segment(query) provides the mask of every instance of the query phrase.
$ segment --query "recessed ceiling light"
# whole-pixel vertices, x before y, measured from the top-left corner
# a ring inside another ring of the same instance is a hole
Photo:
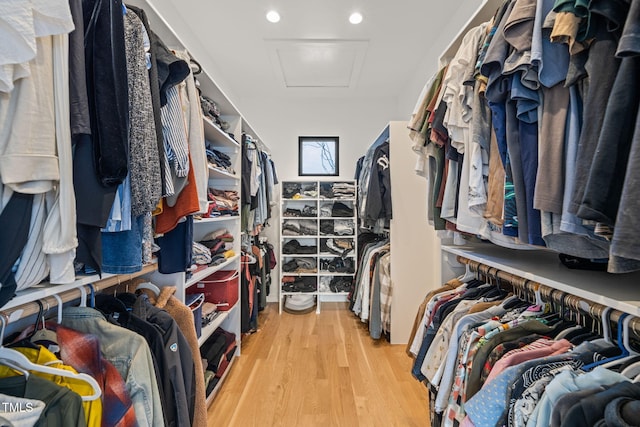
[[[355,12],[351,14],[349,18],[349,22],[353,24],[358,24],[362,22],[363,18],[362,14],[358,13],[359,12]]]
[[[270,10],[266,15],[266,19],[270,22],[273,23],[276,23],[280,21],[280,16],[278,12],[274,10]]]

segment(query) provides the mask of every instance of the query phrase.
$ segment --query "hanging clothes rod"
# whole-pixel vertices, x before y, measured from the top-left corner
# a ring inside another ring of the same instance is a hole
[[[3,312],[11,322],[34,315],[39,313],[40,309],[38,302],[39,301],[51,309],[56,307],[61,299],[62,304],[79,298],[90,293],[92,286],[94,294],[111,288],[117,287],[134,278],[157,271],[157,264],[150,264],[143,266],[142,270],[135,273],[112,276],[95,282],[91,284],[86,284],[63,292],[45,296],[27,303],[13,307],[8,310],[0,310],[0,316]]]
[[[516,275],[482,263],[461,256],[457,256],[457,261],[468,266],[470,270],[476,273],[490,283],[494,283],[498,285],[510,285],[514,290],[518,290],[531,297],[537,292],[542,296],[543,300],[554,303],[554,305],[570,309],[575,313],[587,315],[596,320],[600,320],[604,311],[608,307],[602,304],[591,301],[577,296]],[[640,318],[635,317],[629,322],[629,329],[640,339]],[[608,318],[616,324],[625,313],[615,309],[610,311]]]

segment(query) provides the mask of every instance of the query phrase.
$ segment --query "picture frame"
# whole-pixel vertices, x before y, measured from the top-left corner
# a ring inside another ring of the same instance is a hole
[[[299,136],[298,164],[298,176],[339,176],[339,137],[335,136]]]

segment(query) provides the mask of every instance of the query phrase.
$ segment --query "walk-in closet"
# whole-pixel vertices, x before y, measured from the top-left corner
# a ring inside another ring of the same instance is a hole
[[[129,427],[281,426],[582,427],[640,426],[640,183],[640,0],[463,0],[454,2],[329,0],[324,1],[8,0],[0,1],[0,426]]]

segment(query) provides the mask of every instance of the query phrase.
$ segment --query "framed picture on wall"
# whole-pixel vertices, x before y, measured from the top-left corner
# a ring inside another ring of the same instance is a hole
[[[299,176],[339,176],[339,137],[314,136],[299,136],[299,154],[298,158],[299,172]]]

